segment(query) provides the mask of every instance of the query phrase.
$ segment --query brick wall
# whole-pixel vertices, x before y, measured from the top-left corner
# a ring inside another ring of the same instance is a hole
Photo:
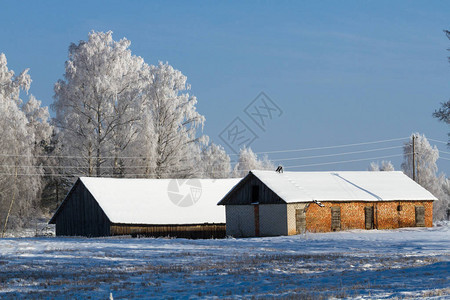
[[[365,229],[365,217],[364,208],[372,205],[374,213],[374,229],[390,229],[404,227],[415,227],[415,206],[425,206],[425,227],[432,227],[432,211],[433,201],[391,201],[381,202],[322,202],[326,207],[321,207],[313,203],[308,206],[306,210],[306,229],[310,232],[326,232],[331,231],[331,207],[336,206],[341,208],[341,230],[356,229]],[[398,208],[400,205],[400,211]]]

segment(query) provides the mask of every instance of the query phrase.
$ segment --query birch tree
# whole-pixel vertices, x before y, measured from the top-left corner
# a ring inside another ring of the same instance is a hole
[[[129,48],[130,42],[125,39],[114,41],[111,32],[90,32],[88,41],[82,41],[69,47],[69,59],[66,63],[64,80],[59,80],[55,86],[55,100],[52,106],[56,112],[55,122],[59,129],[58,139],[61,151],[66,158],[64,165],[67,175],[77,174],[91,176],[144,177],[148,178],[191,177],[201,174],[201,153],[209,138],[201,133],[206,118],[196,111],[197,98],[189,94],[190,87],[185,76],[167,63],[160,63],[155,66],[147,65],[142,58],[133,56]]]
[[[91,32],[87,41],[82,41],[69,47],[69,59],[66,63],[64,78],[55,83],[55,100],[52,106],[56,113],[55,123],[60,129],[59,138],[63,146],[62,151],[68,158],[65,164],[73,167],[72,173],[94,176],[109,175],[119,173],[119,160],[122,153],[128,146],[137,133],[135,123],[139,120],[142,103],[142,88],[148,77],[148,69],[142,58],[131,55],[130,42],[125,38],[119,41],[113,41],[111,32]]]
[[[148,164],[146,176],[159,178],[176,177],[181,178],[195,176],[199,171],[198,164],[200,160],[201,149],[208,141],[208,137],[199,133],[197,129],[202,129],[206,118],[196,111],[197,98],[189,94],[190,87],[187,83],[187,77],[167,63],[160,63],[156,66],[150,66],[151,79],[144,92],[146,98],[142,120],[146,120],[137,142],[147,150],[145,159]]]

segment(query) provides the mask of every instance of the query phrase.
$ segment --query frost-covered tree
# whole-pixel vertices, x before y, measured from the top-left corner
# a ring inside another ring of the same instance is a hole
[[[404,144],[404,161],[402,164],[403,171],[411,178],[415,177],[415,179],[419,184],[428,186],[433,184],[438,170],[436,162],[439,157],[439,152],[436,146],[432,147],[429,143],[425,136],[417,133],[411,135],[410,140]],[[413,156],[415,160],[415,176],[413,176]],[[415,155],[413,155],[413,136],[414,138],[414,149]]]
[[[1,148],[0,165],[2,175],[0,179],[0,217],[3,227],[22,225],[37,207],[43,171],[41,156],[43,147],[47,142],[52,129],[48,122],[49,116],[47,108],[41,107],[41,103],[31,95],[25,105],[20,97],[21,91],[28,92],[31,82],[27,69],[16,77],[14,72],[8,69],[6,56],[0,53],[0,116],[0,144]]]
[[[196,111],[197,97],[189,95],[190,86],[186,83],[188,78],[168,64],[160,62],[157,66],[150,66],[151,80],[144,91],[145,99],[143,114],[143,129],[136,141],[146,150],[144,158],[147,162],[146,169],[148,176],[159,178],[176,177],[189,177],[197,174],[199,169],[197,165],[200,160],[201,147],[209,141],[206,136],[198,134],[197,130],[203,128],[205,118]]]
[[[202,151],[202,163],[201,161],[202,169],[202,176],[205,178],[226,178],[230,177],[231,170],[230,157],[226,153],[222,146],[212,143]]]
[[[32,94],[28,101],[23,105],[22,110],[25,114],[28,122],[27,125],[30,131],[34,136],[33,140],[35,144],[33,151],[34,156],[38,157],[43,156],[46,147],[53,132],[53,128],[48,121],[49,121],[50,117],[48,107],[41,106],[41,101],[37,100]]]
[[[64,164],[67,175],[78,174],[92,176],[173,177],[189,177],[198,173],[202,147],[207,143],[207,136],[197,135],[197,129],[202,128],[205,118],[196,111],[197,98],[188,94],[190,87],[186,82],[188,78],[168,64],[159,63],[156,67],[147,65],[142,58],[133,56],[129,48],[130,42],[125,39],[114,41],[111,32],[90,32],[88,41],[82,41],[69,47],[69,59],[66,63],[64,78],[56,83],[53,107],[56,112],[55,122],[60,129],[57,139],[60,144],[61,153],[67,158]]]
[[[402,165],[403,172],[411,178],[415,177],[415,181],[426,189],[440,200],[434,203],[434,219],[439,220],[445,217],[449,203],[449,195],[446,188],[448,186],[448,182],[444,174],[438,175],[438,168],[436,162],[439,157],[439,152],[436,146],[432,147],[429,143],[425,136],[417,133],[413,134],[408,142],[404,144],[404,161]],[[415,161],[415,167],[413,168],[413,156]],[[414,141],[414,157],[413,154],[413,139]],[[415,172],[415,176],[413,176],[413,169]]]
[[[257,155],[249,148],[244,147],[240,150],[239,157],[238,161],[234,168],[233,172],[233,176],[238,177],[244,177],[251,170],[275,170],[273,163],[269,160],[267,156],[265,156],[261,159],[258,159]]]
[[[64,164],[73,167],[69,173],[81,174],[91,176],[111,175],[119,172],[119,161],[122,154],[137,134],[137,122],[141,116],[140,112],[143,104],[142,89],[148,79],[148,69],[142,58],[132,55],[129,47],[131,42],[124,38],[119,41],[113,41],[111,32],[91,32],[87,41],[81,41],[77,44],[71,44],[69,48],[69,59],[66,63],[64,78],[55,84],[55,100],[52,106],[56,113],[55,123],[60,129],[59,139],[62,145],[62,153],[69,158]]]
[[[385,161],[383,160],[379,165],[378,162],[371,162],[368,168],[369,171],[393,171],[395,170],[393,165],[391,161]]]
[[[379,171],[379,164],[375,162],[371,162],[368,167],[368,171]]]

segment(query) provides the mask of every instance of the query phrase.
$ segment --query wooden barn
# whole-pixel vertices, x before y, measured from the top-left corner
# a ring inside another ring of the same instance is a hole
[[[353,229],[389,229],[393,228],[421,226],[431,227],[434,196],[401,172],[351,172],[288,172],[280,173],[273,171],[252,171],[239,182],[218,204],[226,206],[226,229],[227,235],[238,237],[292,235],[306,232],[323,232]]]
[[[225,208],[217,206],[217,202],[241,179],[129,179],[81,177],[76,182],[52,218],[49,223],[56,224],[56,236],[82,236],[93,237],[123,235],[142,236],[165,236],[191,238],[219,238],[225,236]]]

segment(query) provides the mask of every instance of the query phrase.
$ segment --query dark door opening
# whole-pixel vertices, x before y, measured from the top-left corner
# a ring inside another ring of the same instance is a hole
[[[256,204],[254,203],[259,203],[259,187],[258,185],[254,185],[252,186],[251,203]]]
[[[368,230],[372,229],[374,228],[373,224],[374,225],[373,219],[374,213],[373,206],[369,206],[364,208],[365,212],[365,229]]]
[[[341,208],[339,207],[331,207],[331,230],[334,231],[340,231],[341,229]]]
[[[255,236],[258,237],[260,236],[260,223],[259,210],[259,206],[260,205],[256,204],[254,206],[254,220],[255,232]]]
[[[415,209],[415,215],[416,227],[425,227],[425,210],[424,206],[416,206]]]

